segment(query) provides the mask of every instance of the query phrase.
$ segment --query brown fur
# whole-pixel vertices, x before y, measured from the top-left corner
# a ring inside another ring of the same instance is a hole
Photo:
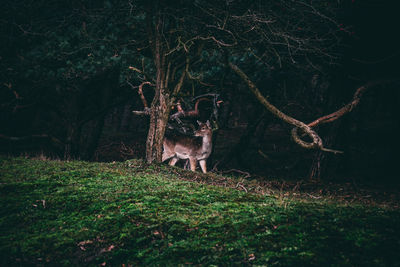
[[[205,174],[207,172],[206,167],[206,159],[210,156],[212,147],[212,131],[210,123],[207,120],[207,123],[198,122],[200,128],[195,132],[195,136],[191,137],[187,136],[178,136],[180,135],[166,136],[164,139],[163,145],[164,149],[162,157],[162,161],[164,161],[171,158],[169,164],[174,166],[179,159],[189,159],[192,172],[195,171],[197,163],[198,161],[202,170]]]

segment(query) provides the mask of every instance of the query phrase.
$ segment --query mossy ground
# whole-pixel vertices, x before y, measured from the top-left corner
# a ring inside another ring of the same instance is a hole
[[[248,193],[230,188],[189,181],[198,179],[204,181],[218,180],[238,185],[240,181],[227,177],[197,174],[161,165],[145,165],[141,160],[133,160],[121,163],[91,163],[75,161],[68,162],[18,158],[0,157],[0,266],[31,265],[63,265],[152,266],[207,265],[329,266],[400,266],[400,210],[362,204],[347,204],[322,198],[313,200],[287,197],[282,199],[281,195]]]

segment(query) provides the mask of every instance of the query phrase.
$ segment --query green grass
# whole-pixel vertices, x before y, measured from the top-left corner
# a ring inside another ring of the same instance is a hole
[[[339,203],[324,200],[312,201],[268,195],[252,194],[225,187],[220,187],[188,181],[194,175],[208,179],[225,179],[235,183],[232,179],[214,175],[206,176],[160,165],[145,165],[142,161],[136,160],[120,163],[98,163],[53,161],[0,157],[0,266],[31,265],[97,265],[106,263],[107,266],[135,265],[148,266],[208,265],[327,266],[400,266],[400,210]]]

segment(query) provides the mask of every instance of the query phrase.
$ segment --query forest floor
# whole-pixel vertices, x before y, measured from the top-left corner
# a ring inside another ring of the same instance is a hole
[[[153,266],[210,265],[345,266],[400,266],[400,217],[398,188],[380,188],[353,183],[335,183],[311,181],[299,181],[293,182],[245,177],[237,177],[211,173],[207,174],[195,173],[164,165],[148,165],[139,160],[108,163],[91,163],[79,161],[54,161],[43,159],[16,158],[0,156],[0,266],[41,265]]]

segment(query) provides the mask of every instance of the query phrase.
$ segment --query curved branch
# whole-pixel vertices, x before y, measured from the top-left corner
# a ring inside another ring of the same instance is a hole
[[[150,109],[148,106],[147,100],[146,99],[143,93],[143,86],[146,84],[151,86],[155,86],[155,85],[148,81],[144,81],[146,82],[142,82],[138,87],[138,93],[140,97],[144,107],[143,111],[131,111],[136,115],[140,115],[138,116],[146,115],[150,115]],[[137,88],[137,87],[132,85],[129,81],[126,82],[133,88]]]
[[[148,81],[144,82],[142,82],[139,86],[138,90],[138,94],[139,94],[143,104],[144,108],[144,109],[148,108],[147,100],[146,99],[143,93],[143,90],[142,89],[145,84],[151,85],[152,84]]]
[[[178,111],[170,116],[170,118],[175,120],[186,117],[198,117],[199,115],[199,113],[198,106],[201,101],[207,101],[211,102],[213,101],[209,99],[204,97],[205,98],[200,98],[195,102],[195,106],[193,110],[184,111],[182,107],[180,101],[178,101],[177,105],[177,109]]]
[[[362,86],[357,89],[353,97],[352,101],[347,104],[343,107],[336,111],[328,115],[323,116],[319,118],[308,124],[309,127],[314,127],[318,125],[331,122],[336,120],[341,117],[347,113],[351,112],[358,104],[362,96],[366,90],[368,88],[376,84],[374,83],[366,83],[368,84]]]
[[[316,132],[312,130],[310,126],[285,114],[269,102],[261,93],[257,87],[241,69],[236,65],[231,62],[228,62],[229,67],[245,82],[251,91],[256,97],[259,101],[262,104],[274,115],[287,123],[297,127],[292,130],[292,136],[294,141],[298,144],[304,148],[309,149],[313,149],[317,148],[324,151],[334,152],[324,148],[323,145],[322,140]],[[300,139],[297,134],[297,130],[298,128],[305,132],[312,140],[312,142],[306,142]]]

